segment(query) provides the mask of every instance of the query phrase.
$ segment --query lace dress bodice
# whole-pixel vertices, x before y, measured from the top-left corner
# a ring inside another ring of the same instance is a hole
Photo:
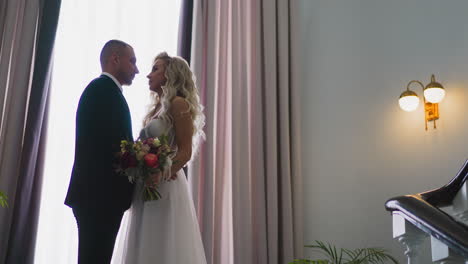
[[[140,132],[139,138],[143,140],[148,138],[151,137],[159,137],[163,135],[164,135],[168,136],[170,145],[173,145],[174,137],[174,133],[173,131],[167,122],[162,119],[160,119],[156,118],[156,119],[151,120]]]

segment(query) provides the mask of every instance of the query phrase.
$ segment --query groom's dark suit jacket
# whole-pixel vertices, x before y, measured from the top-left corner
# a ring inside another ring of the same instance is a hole
[[[111,208],[127,210],[130,206],[134,186],[129,183],[127,177],[117,174],[113,166],[116,153],[120,151],[120,143],[122,139],[133,140],[129,109],[125,99],[117,85],[108,76],[102,75],[90,83],[85,89],[80,99],[77,111],[76,120],[75,158],[68,192],[64,203],[73,208]]]

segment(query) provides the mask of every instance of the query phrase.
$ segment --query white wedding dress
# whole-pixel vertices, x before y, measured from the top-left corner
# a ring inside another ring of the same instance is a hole
[[[125,213],[117,239],[113,257],[112,264],[178,264],[186,263],[199,264],[207,264],[197,218],[192,199],[190,195],[186,177],[182,169],[177,174],[177,178],[172,181],[161,183],[158,188],[162,198],[158,200],[143,202],[141,192],[143,184],[137,184],[131,208]],[[164,121],[159,119],[154,119],[140,132],[140,138],[155,137],[165,134],[169,136],[169,141],[174,146],[174,134],[172,130],[168,131],[168,127]]]

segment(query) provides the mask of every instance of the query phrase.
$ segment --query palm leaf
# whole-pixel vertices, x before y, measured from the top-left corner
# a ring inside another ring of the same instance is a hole
[[[385,250],[381,248],[363,248],[352,250],[340,248],[339,250],[334,246],[329,243],[325,243],[317,240],[316,239],[315,244],[309,245],[304,246],[306,247],[318,251],[324,255],[328,259],[318,259],[314,260],[308,259],[297,259],[288,264],[381,264],[389,262],[389,261],[395,264],[398,264],[398,261],[393,257]]]
[[[344,252],[347,257],[349,258],[346,263],[349,264],[355,264],[366,263],[361,261],[361,260],[364,256],[364,250],[362,249],[351,250],[347,249],[343,249]]]
[[[316,244],[305,246],[311,248],[316,249],[326,256],[331,264],[340,263],[341,263],[343,255],[343,253],[341,249],[338,253],[338,251],[335,246],[331,245],[330,243],[326,243],[319,241],[315,240]]]
[[[397,260],[387,253],[384,249],[378,248],[363,248],[359,249],[352,250],[344,249],[345,254],[350,258],[347,264],[362,264],[373,263],[377,264],[382,263],[386,263],[386,261],[391,261],[397,264]]]
[[[8,198],[4,193],[0,191],[0,206],[3,207],[8,207],[8,201],[7,203]]]
[[[386,261],[390,261],[395,264],[398,264],[398,261],[393,257],[387,253],[385,249],[379,248],[364,248],[366,249],[362,249],[365,255],[363,259],[364,260],[371,263],[385,263]]]

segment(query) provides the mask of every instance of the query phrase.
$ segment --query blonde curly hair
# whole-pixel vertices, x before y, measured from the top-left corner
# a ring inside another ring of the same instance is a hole
[[[193,125],[192,153],[197,153],[198,146],[200,141],[205,139],[203,128],[205,124],[205,116],[203,113],[203,107],[200,102],[199,93],[196,84],[196,79],[188,64],[183,58],[175,56],[173,57],[169,56],[166,52],[162,52],[154,58],[153,65],[158,60],[162,60],[165,65],[165,76],[167,80],[165,84],[161,87],[163,91],[161,99],[156,92],[151,92],[152,97],[153,99],[148,112],[144,119],[143,124],[144,127],[156,116],[169,124],[169,128],[173,126],[173,120],[168,111],[172,101],[177,96],[181,97],[188,103],[189,107],[186,113],[190,113]],[[157,108],[159,104],[161,108]]]

